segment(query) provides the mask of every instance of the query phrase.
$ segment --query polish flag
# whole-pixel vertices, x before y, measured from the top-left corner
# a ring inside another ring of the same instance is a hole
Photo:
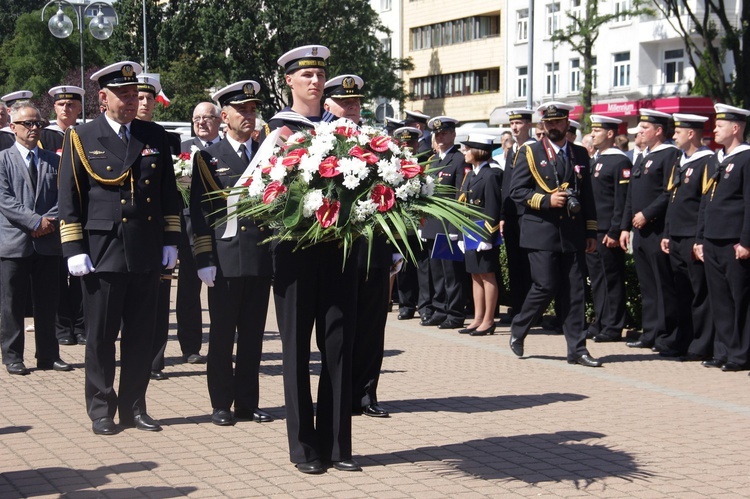
[[[161,103],[165,108],[169,106],[171,102],[169,98],[164,94],[163,90],[160,90],[156,97],[156,101]]]

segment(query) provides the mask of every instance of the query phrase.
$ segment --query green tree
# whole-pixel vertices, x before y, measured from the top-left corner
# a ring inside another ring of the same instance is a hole
[[[36,9],[41,9],[45,3],[45,0],[3,0],[0,10],[0,46],[13,37],[16,23],[18,18],[22,15]]]
[[[581,93],[581,103],[584,109],[581,119],[586,131],[590,131],[590,125],[585,118],[590,114],[592,105],[593,77],[593,69],[591,65],[593,58],[593,48],[600,35],[600,30],[609,23],[629,17],[645,14],[652,15],[654,10],[646,6],[649,0],[632,0],[630,8],[615,12],[601,13],[599,0],[584,0],[582,10],[579,14],[570,10],[566,12],[567,24],[564,28],[556,30],[551,38],[554,42],[567,43],[573,51],[581,55],[582,59],[582,72],[584,81]]]
[[[117,12],[119,23],[115,28],[111,39],[111,61],[130,60],[143,64],[143,0],[118,0],[113,6]],[[157,0],[145,0],[146,8],[147,50],[148,70],[152,74],[159,65],[153,63],[159,59],[159,45],[157,41],[160,35],[161,27],[164,21],[164,10],[157,4]]]

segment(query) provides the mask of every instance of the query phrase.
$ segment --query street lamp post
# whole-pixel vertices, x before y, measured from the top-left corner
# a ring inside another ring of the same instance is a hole
[[[119,21],[116,12],[111,4],[102,1],[88,2],[82,2],[63,0],[51,0],[43,7],[41,17],[43,21],[46,8],[52,4],[57,4],[57,12],[49,20],[48,27],[51,34],[58,38],[67,38],[73,33],[73,24],[71,20],[62,9],[63,5],[72,8],[75,14],[79,33],[81,79],[81,88],[85,88],[85,73],[83,36],[84,32],[84,8],[93,7],[99,7],[97,15],[89,21],[88,29],[92,36],[99,40],[107,40],[112,34],[114,26],[103,14],[102,6],[111,8],[115,18],[115,26]],[[85,94],[82,104],[82,121],[85,122]]]

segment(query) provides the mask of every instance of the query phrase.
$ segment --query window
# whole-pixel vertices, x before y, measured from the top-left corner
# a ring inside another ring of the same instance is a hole
[[[663,75],[664,83],[681,83],[684,79],[684,49],[676,49],[674,50],[665,50]]]
[[[392,1],[390,0],[381,0],[381,11],[390,11],[392,7]]]
[[[545,33],[547,37],[552,36],[556,30],[560,27],[560,3],[552,3],[547,6],[546,11],[546,29]]]
[[[391,38],[389,37],[381,39],[381,45],[383,49],[384,52],[390,57],[392,57],[392,52],[391,54],[392,49]]]
[[[582,15],[582,4],[581,0],[572,0],[571,3],[571,8],[569,13],[574,17],[578,19],[580,19]]]
[[[517,67],[517,81],[516,98],[527,98],[528,72],[528,66],[522,67]]]
[[[614,0],[613,5],[614,10],[613,12],[616,17],[615,22],[625,22],[629,17],[621,13],[631,9],[630,0]]]
[[[499,91],[499,68],[470,71],[459,73],[431,76],[411,79],[412,92],[416,99],[441,98]]]
[[[570,59],[570,93],[576,93],[580,92],[581,88],[581,77],[580,58]]]
[[[549,63],[545,64],[545,94],[554,96],[558,92],[559,84],[559,61],[554,63]]]
[[[516,42],[528,42],[528,29],[529,13],[528,9],[522,9],[517,11],[516,16]]]
[[[500,16],[477,16],[423,26],[411,29],[411,50],[418,50],[456,44],[500,35]]]
[[[613,55],[614,62],[613,67],[614,72],[613,77],[613,87],[617,88],[628,87],[630,86],[630,52],[623,52],[614,54]]]
[[[591,73],[592,77],[592,91],[596,90],[598,87],[598,79],[597,58],[593,57],[590,62]]]

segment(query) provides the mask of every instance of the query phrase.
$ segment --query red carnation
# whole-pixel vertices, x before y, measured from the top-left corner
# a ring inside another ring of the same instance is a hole
[[[415,163],[405,160],[401,160],[401,171],[406,179],[410,179],[422,173],[423,170],[421,166]]]
[[[390,137],[384,136],[376,136],[372,138],[369,144],[370,147],[373,151],[382,153],[388,150],[390,141]]]
[[[191,159],[191,153],[189,152],[181,152],[178,157],[180,160],[187,161]]]
[[[353,147],[349,150],[348,154],[362,160],[371,165],[377,163],[379,159],[378,156],[371,152],[367,151],[363,149],[358,145]]]
[[[324,159],[319,166],[319,172],[322,178],[331,178],[336,176],[340,174],[338,167],[338,159],[334,156],[329,156]]]
[[[282,160],[282,165],[291,170],[294,165],[298,164],[301,160],[302,156],[308,153],[307,149],[301,148],[297,148],[288,153]]]
[[[269,204],[274,201],[277,197],[287,191],[287,187],[279,181],[273,181],[267,185],[263,195],[263,204]]]
[[[378,211],[385,212],[394,206],[395,202],[395,194],[393,189],[384,185],[380,184],[373,188],[371,195],[372,200],[378,205]]]
[[[328,228],[336,222],[338,217],[340,206],[340,201],[332,201],[325,197],[321,206],[316,212],[316,217],[318,221],[323,228]]]

